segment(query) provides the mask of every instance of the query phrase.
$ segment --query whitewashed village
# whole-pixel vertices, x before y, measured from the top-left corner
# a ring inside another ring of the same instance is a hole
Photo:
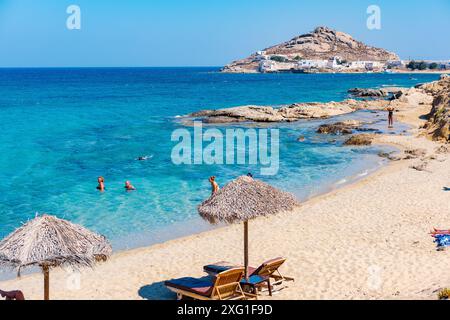
[[[396,70],[424,70],[428,69],[433,70],[450,70],[450,60],[444,61],[425,61],[421,60],[417,62],[413,60],[390,60],[385,62],[381,61],[348,61],[339,56],[335,56],[329,59],[306,59],[299,57],[292,57],[280,55],[267,55],[265,51],[259,51],[254,55],[259,63],[258,72],[263,73],[294,72],[305,73],[344,72],[354,73],[355,72],[392,72]],[[424,62],[424,69],[414,68],[409,67],[417,63],[419,65]]]
[[[349,73],[372,72],[450,72],[450,60],[439,61],[419,60],[402,60],[397,54],[387,50],[367,45],[354,39],[348,34],[325,27],[317,27],[314,31],[295,37],[288,41],[254,53],[246,58],[234,61],[222,68],[221,72],[232,73],[275,73],[282,72],[305,73]]]

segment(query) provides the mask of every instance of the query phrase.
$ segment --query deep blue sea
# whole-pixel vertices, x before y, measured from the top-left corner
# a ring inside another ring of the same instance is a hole
[[[182,127],[175,117],[195,111],[251,104],[262,105],[278,105],[296,102],[341,100],[347,98],[347,90],[353,87],[408,86],[437,79],[438,75],[380,74],[265,74],[259,75],[222,74],[215,68],[87,68],[83,69],[0,69],[0,238],[5,236],[37,213],[50,213],[83,225],[107,236],[116,250],[150,244],[211,228],[197,215],[196,206],[210,195],[209,176],[216,175],[220,186],[246,172],[253,172],[256,177],[293,193],[302,200],[368,174],[384,162],[376,154],[384,147],[366,147],[362,148],[342,147],[342,137],[318,136],[314,131],[321,123],[337,119],[306,121],[279,125],[280,133],[280,168],[277,176],[261,177],[257,166],[233,165],[209,165],[176,166],[171,161],[171,150],[175,144],[170,138],[173,130]],[[338,118],[344,119],[362,117],[375,123],[371,126],[382,130],[386,128],[385,115],[368,112],[360,112]],[[101,193],[96,190],[97,176],[105,176],[107,192]],[[125,193],[123,186],[125,180],[130,180],[138,190]],[[149,156],[147,161],[134,160],[140,156]],[[306,136],[304,142],[296,141],[300,135]],[[405,126],[397,126],[396,130],[405,130]]]

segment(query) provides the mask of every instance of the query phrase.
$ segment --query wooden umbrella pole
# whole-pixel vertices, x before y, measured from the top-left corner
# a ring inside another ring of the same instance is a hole
[[[41,268],[43,268],[44,278],[44,300],[49,300],[49,267],[46,265],[45,265]]]
[[[245,221],[244,222],[244,259],[245,275],[245,279],[248,280],[248,220],[247,220]]]

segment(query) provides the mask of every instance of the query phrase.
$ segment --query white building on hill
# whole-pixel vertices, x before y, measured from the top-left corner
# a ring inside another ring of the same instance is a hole
[[[268,72],[273,72],[277,71],[276,65],[275,61],[269,60],[261,60],[259,66],[259,71],[263,73]]]
[[[360,69],[373,70],[377,68],[381,68],[384,66],[383,63],[376,61],[354,61],[349,64],[349,68],[352,69]]]
[[[280,72],[287,72],[294,71],[298,68],[296,63],[288,62],[280,62],[272,60],[261,60],[259,64],[259,71],[263,73]]]
[[[340,63],[341,62],[341,58],[339,56],[335,56],[335,57],[329,59],[327,63],[327,67],[331,69],[338,69],[342,67]]]
[[[299,69],[310,69],[315,68],[319,69],[326,68],[328,64],[328,61],[326,60],[300,60],[299,62],[298,60],[297,67]]]
[[[450,69],[450,60],[448,61],[444,61],[440,64],[440,68],[443,69]]]
[[[267,60],[268,58],[265,51],[257,51],[256,54],[256,60],[258,61]]]
[[[386,66],[393,68],[400,68],[405,66],[407,64],[402,60],[389,60],[391,61],[387,61]]]

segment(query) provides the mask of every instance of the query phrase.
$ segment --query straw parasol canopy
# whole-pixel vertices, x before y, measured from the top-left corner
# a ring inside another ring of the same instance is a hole
[[[261,216],[279,213],[279,212],[292,210],[298,203],[292,194],[277,189],[264,182],[257,180],[247,176],[242,176],[228,184],[201,204],[198,208],[200,215],[206,220],[213,224],[224,222],[229,224],[246,221]]]
[[[247,278],[248,256],[248,220],[261,216],[264,216],[294,209],[299,204],[293,195],[275,188],[268,184],[248,176],[242,176],[228,184],[202,203],[197,209],[201,217],[213,224],[221,222],[230,223],[244,222],[244,256],[246,276]]]
[[[44,273],[44,299],[48,300],[49,282],[49,269],[56,267],[70,267],[77,270],[81,267],[92,267],[96,261],[105,260],[111,255],[112,251],[111,245],[104,236],[96,234],[81,226],[53,216],[47,215],[42,215],[26,223],[8,236],[0,242],[0,266],[4,266],[17,268],[19,277],[21,269],[26,267],[37,266],[41,267]]]

